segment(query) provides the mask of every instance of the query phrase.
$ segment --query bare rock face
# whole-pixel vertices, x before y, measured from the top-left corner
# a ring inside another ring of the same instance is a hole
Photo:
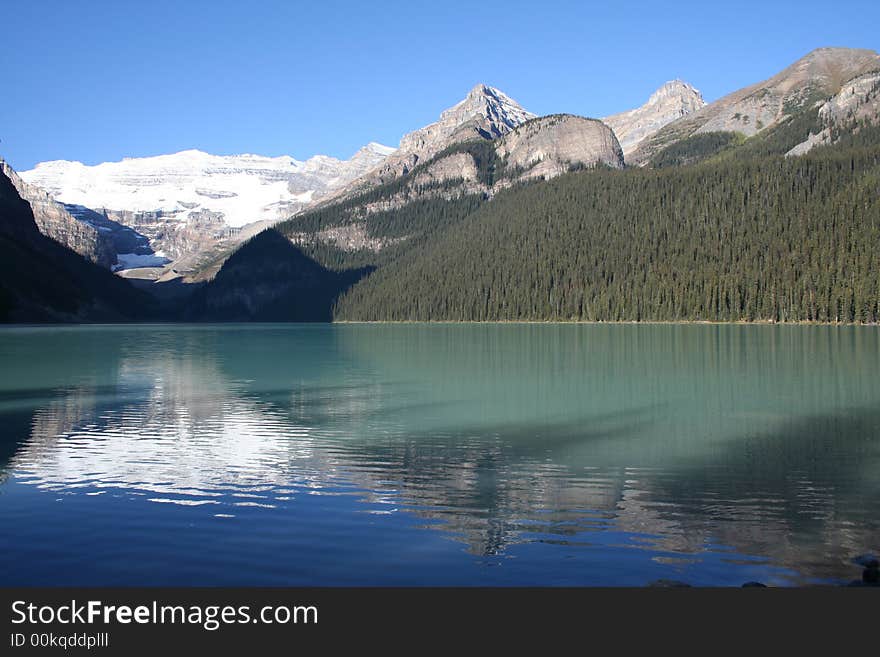
[[[478,182],[479,176],[473,157],[467,153],[455,153],[429,164],[423,171],[415,175],[411,184],[415,187],[427,187],[448,181],[459,180],[465,184]]]
[[[840,122],[848,120],[874,120],[880,117],[880,70],[878,70],[855,78],[847,82],[839,93],[823,104],[819,110],[819,115],[825,119],[831,121]]]
[[[680,80],[673,80],[666,83],[654,92],[643,106],[604,118],[603,122],[612,128],[619,141],[625,156],[629,156],[642,141],[656,133],[663,127],[676,120],[700,110],[707,104],[699,91],[689,84]]]
[[[599,121],[570,115],[556,115],[538,118],[498,89],[481,84],[473,88],[461,102],[443,112],[438,121],[404,136],[397,151],[386,158],[382,163],[333,197],[330,202],[352,197],[366,190],[411,174],[413,178],[394,196],[364,207],[364,213],[393,210],[416,197],[439,196],[452,198],[466,194],[491,194],[494,187],[504,187],[524,178],[551,177],[573,169],[601,164],[619,168],[623,163],[621,147],[612,130]],[[498,180],[483,181],[474,155],[455,145],[488,140],[494,144],[496,155],[504,161],[505,174]],[[458,183],[454,189],[440,187],[451,182]]]
[[[21,197],[30,204],[37,227],[41,233],[95,263],[108,269],[116,264],[116,251],[108,234],[92,225],[76,218],[61,204],[57,202],[46,192],[37,186],[26,183],[5,161],[0,160],[0,169],[13,184]]]
[[[599,120],[569,115],[552,115],[529,120],[483,146],[473,149],[472,145],[480,146],[479,138],[471,138],[419,165],[403,178],[404,182],[394,194],[360,205],[357,211],[361,218],[375,213],[393,211],[417,199],[438,198],[450,199],[479,194],[489,197],[498,191],[521,181],[538,178],[548,179],[573,170],[601,165],[617,168],[624,166],[623,152],[612,130]],[[493,176],[481,175],[478,159],[488,157],[493,151],[496,162]]]
[[[492,194],[494,187],[504,187],[524,178],[551,177],[575,168],[604,164],[616,167],[623,165],[621,148],[612,131],[599,121],[570,115],[556,115],[538,118],[498,89],[481,84],[473,88],[461,102],[443,112],[438,121],[404,136],[397,151],[388,156],[382,163],[325,202],[335,202],[408,175],[413,176],[395,195],[364,206],[363,215],[392,210],[417,198],[436,197],[453,198],[468,194]],[[498,180],[489,182],[482,180],[474,155],[455,145],[488,140],[494,144],[497,156],[504,159],[508,173]],[[450,182],[458,183],[454,188],[441,187]]]
[[[640,144],[629,159],[631,163],[642,163],[670,144],[695,134],[720,131],[735,132],[751,136],[780,123],[793,113],[842,92],[849,81],[880,69],[880,55],[871,50],[840,48],[821,48],[811,52],[781,72],[767,80],[732,93],[688,116],[673,122]]]
[[[810,134],[807,139],[790,150],[786,155],[793,156],[804,154],[817,145],[830,144],[832,140],[832,127],[839,124],[854,121],[880,122],[880,70],[854,78],[847,82],[838,94],[819,106],[818,115],[825,127],[816,134]]]
[[[508,131],[503,135],[487,142],[471,136],[464,141],[450,145],[400,178],[400,184],[392,187],[393,193],[365,202],[340,206],[341,214],[346,216],[338,225],[329,227],[315,233],[297,232],[288,233],[288,237],[296,244],[320,242],[345,250],[366,250],[379,251],[392,244],[409,238],[381,239],[369,237],[368,225],[373,215],[384,212],[393,212],[417,200],[440,198],[450,200],[476,194],[489,199],[496,193],[519,182],[539,178],[547,179],[575,170],[600,166],[619,168],[624,166],[623,152],[613,131],[599,120],[561,114],[531,119]]]
[[[500,90],[481,84],[474,87],[462,101],[442,112],[439,121],[404,136],[400,142],[399,151],[417,154],[423,158],[451,143],[462,141],[469,136],[467,132],[472,132],[472,136],[480,135],[488,139],[493,139],[507,133],[522,123],[536,116],[527,111]]]
[[[152,252],[173,261],[191,254],[195,254],[214,247],[216,243],[235,236],[239,231],[228,226],[223,219],[222,214],[202,209],[192,211],[182,220],[172,215],[167,215],[160,211],[122,211],[102,209],[106,216],[119,223],[129,227],[148,238]]]
[[[496,139],[536,116],[522,107],[514,100],[499,90],[480,83],[472,89],[462,101],[442,112],[438,121],[408,134],[401,139],[399,148],[379,165],[334,195],[335,199],[342,198],[397,178],[410,172],[419,164],[425,162],[451,145],[474,139]]]
[[[613,131],[601,121],[570,115],[551,115],[532,120],[522,125],[499,140],[496,151],[505,162],[505,171],[513,171],[517,180],[542,177],[549,178],[577,168],[604,165],[616,168],[622,167],[624,163],[623,151]]]

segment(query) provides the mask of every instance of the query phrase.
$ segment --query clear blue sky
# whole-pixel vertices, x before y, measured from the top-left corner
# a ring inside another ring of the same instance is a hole
[[[0,153],[21,171],[48,159],[73,159],[89,163],[196,148],[222,154],[247,152],[305,158],[318,152],[345,158],[369,140],[395,145],[404,133],[430,122],[480,81],[496,86],[538,114],[564,111],[597,117],[639,105],[665,80],[679,77],[699,87],[708,101],[773,74],[815,47],[833,45],[879,49],[880,1],[712,2],[689,0],[674,2],[467,2],[269,1],[257,0],[194,2],[99,0],[2,0],[0,63],[4,92],[0,106]]]

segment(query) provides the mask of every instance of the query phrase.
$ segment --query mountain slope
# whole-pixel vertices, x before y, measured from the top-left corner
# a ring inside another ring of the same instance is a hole
[[[345,252],[385,252],[390,248],[395,252],[406,250],[408,243],[449,225],[503,189],[532,180],[553,177],[572,170],[602,166],[617,168],[623,167],[622,151],[612,131],[601,121],[570,115],[552,115],[528,120],[494,140],[472,139],[451,145],[418,164],[406,174],[290,219],[276,226],[277,230],[299,244],[328,245]]]
[[[811,130],[806,139],[789,150],[786,155],[802,155],[818,145],[834,143],[841,132],[840,128],[851,124],[861,122],[872,124],[880,121],[880,71],[874,71],[849,80],[840,91],[819,107],[816,116],[820,129],[816,131]]]
[[[722,132],[734,132],[749,137],[779,125],[798,113],[809,110],[819,101],[824,101],[841,92],[846,82],[873,71],[880,70],[880,55],[871,50],[840,48],[820,48],[811,52],[773,77],[730,94],[683,118],[669,124],[639,145],[628,159],[630,164],[644,164],[663,149],[695,135]]]
[[[275,226],[276,231],[327,267],[339,269],[377,266],[393,259],[465,218],[481,203],[491,199],[500,190],[529,181],[556,176],[568,171],[599,166],[622,168],[623,155],[614,133],[602,121],[569,115],[556,115],[527,119],[530,115],[499,91],[479,84],[463,101],[443,113],[440,121],[403,138],[400,150],[337,197]],[[255,269],[260,267],[261,251],[248,243],[237,252],[241,262],[249,259]],[[406,157],[413,168],[394,169]]]
[[[624,164],[622,149],[614,133],[602,121],[571,115],[561,114],[536,118],[522,124],[497,140],[495,149],[504,166],[503,176],[507,181],[507,185],[529,179],[550,178],[574,169],[604,166],[619,168]]]
[[[301,322],[330,321],[332,317],[332,306],[339,294],[370,270],[366,269],[339,272],[331,271],[307,256],[288,239],[273,229],[267,229],[253,238],[229,258],[215,278],[195,293],[187,303],[182,318],[191,320],[226,321],[297,321]]]
[[[0,172],[0,322],[87,321],[115,321],[147,318],[155,309],[152,298],[134,289],[125,281],[40,233],[30,205],[22,199],[9,177]]]
[[[332,306],[344,290],[378,267],[396,262],[408,253],[419,250],[468,221],[473,212],[501,190],[530,181],[554,177],[571,170],[596,167],[622,168],[623,154],[613,132],[601,121],[568,115],[557,115],[529,120],[492,141],[473,140],[451,145],[405,175],[355,196],[293,218],[254,238],[236,251],[221,268],[215,279],[193,297],[189,317],[196,319],[330,319]]]
[[[880,322],[880,284],[876,244],[880,243],[880,127],[861,127],[845,145],[823,147],[804,157],[759,156],[665,169],[600,170],[568,174],[548,181],[503,192],[454,228],[384,266],[347,292],[336,305],[337,320],[543,320],[678,321],[682,320]]]
[[[12,182],[20,196],[31,205],[35,220],[40,232],[95,263],[109,269],[117,262],[114,244],[108,233],[76,218],[61,204],[53,200],[49,194],[39,187],[26,183],[4,160],[0,159],[0,171]]]
[[[504,135],[528,120],[536,118],[536,115],[526,110],[511,98],[499,90],[484,84],[478,84],[458,103],[442,112],[438,121],[405,135],[401,140],[398,149],[383,162],[335,194],[333,198],[344,198],[390,181],[407,174],[414,168],[454,144],[477,139],[491,140]]]
[[[302,209],[356,178],[383,160],[393,149],[372,143],[359,150],[351,159],[344,161],[325,156],[316,156],[302,162],[286,156],[274,158],[251,155],[217,156],[195,150],[153,157],[133,158],[91,166],[69,161],[44,162],[21,174],[24,180],[45,190],[53,198],[69,207],[81,206],[135,230],[149,239],[149,252],[185,271],[236,243],[242,226],[255,223],[270,225]]]
[[[706,106],[706,102],[698,90],[681,80],[674,80],[665,83],[651,95],[646,103],[641,107],[603,118],[602,121],[612,128],[622,147],[625,157],[629,157],[642,141],[650,137],[670,123],[695,112]]]

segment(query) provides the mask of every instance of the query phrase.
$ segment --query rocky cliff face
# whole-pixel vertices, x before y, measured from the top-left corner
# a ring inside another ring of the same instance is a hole
[[[847,82],[839,93],[819,106],[818,115],[823,128],[815,133],[811,133],[805,141],[792,148],[786,155],[792,156],[801,155],[818,145],[830,144],[833,140],[833,128],[853,121],[875,123],[880,122],[880,70],[859,76]]]
[[[402,138],[398,149],[383,162],[332,196],[333,200],[357,193],[403,176],[445,149],[454,144],[474,139],[492,140],[508,133],[518,126],[536,116],[522,107],[517,102],[499,90],[480,83],[472,89],[462,101],[442,112],[438,121],[408,134]]]
[[[490,199],[498,192],[526,180],[547,179],[572,171],[599,166],[618,168],[624,167],[623,151],[612,130],[601,121],[570,115],[552,115],[528,120],[495,139],[487,141],[472,137],[466,141],[450,145],[385,187],[375,187],[368,200],[353,196],[335,206],[338,222],[316,231],[297,230],[297,218],[284,225],[285,234],[295,243],[327,243],[346,251],[370,250],[376,252],[410,237],[405,236],[392,239],[370,237],[369,224],[375,214],[393,212],[413,203],[436,199],[453,200],[469,195]]]
[[[643,140],[651,136],[670,123],[695,112],[707,105],[699,91],[689,84],[680,80],[673,80],[666,83],[654,92],[642,107],[606,117],[602,121],[612,128],[619,141],[625,156],[629,156]]]
[[[221,214],[205,210],[194,210],[186,213],[184,217],[168,216],[161,211],[124,211],[104,210],[104,215],[147,239],[142,247],[120,255],[119,259],[125,269],[149,267],[169,267],[181,272],[188,272],[214,257],[218,252],[233,247],[238,241],[240,229],[228,227]]]
[[[730,94],[692,114],[671,123],[651,137],[642,141],[629,159],[630,163],[643,163],[666,146],[695,134],[713,132],[735,132],[750,136],[777,125],[794,114],[841,93],[848,82],[867,74],[880,70],[880,55],[871,50],[840,48],[821,48],[813,51],[776,75],[764,81]]]
[[[598,120],[569,115],[551,115],[529,121],[498,140],[496,152],[504,162],[505,175],[512,181],[536,178],[550,178],[575,169],[603,165],[619,169],[624,163],[623,151],[617,137],[607,125]]]
[[[414,201],[435,198],[455,199],[467,195],[480,195],[489,198],[500,190],[526,180],[541,178],[548,179],[570,171],[602,165],[620,169],[624,164],[622,149],[612,130],[601,121],[570,115],[550,115],[529,120],[489,143],[473,139],[451,146],[413,169],[393,193],[355,208],[356,213],[365,217],[375,213],[392,211]],[[336,243],[343,248],[354,248],[354,244]]]
[[[401,139],[399,151],[418,155],[423,159],[450,144],[479,136],[488,139],[492,139],[502,136],[535,116],[523,108],[511,98],[499,90],[480,83],[472,89],[462,101],[441,113],[440,119],[436,122],[406,135]]]
[[[50,195],[39,187],[27,183],[4,161],[0,159],[0,169],[15,187],[21,197],[30,204],[37,227],[41,233],[99,265],[109,269],[116,264],[116,251],[108,233],[86,222],[78,220],[61,204],[52,199]]]
[[[399,149],[381,164],[330,198],[327,203],[354,198],[359,194],[389,182],[409,177],[395,194],[367,204],[361,209],[364,214],[395,209],[417,198],[439,197],[453,198],[468,194],[490,195],[496,190],[527,178],[551,177],[574,169],[602,164],[617,167],[623,164],[621,147],[613,132],[600,121],[569,115],[554,115],[540,118],[527,111],[500,90],[481,84],[473,88],[462,101],[441,113],[439,121],[403,136]],[[486,164],[477,161],[487,156],[456,145],[478,142],[491,142],[492,157],[498,159],[490,176],[479,170]]]
[[[39,231],[31,204],[22,198],[5,167],[0,173],[0,322],[83,321],[105,321],[148,318],[155,309],[151,299],[105,269],[85,259],[77,253]]]

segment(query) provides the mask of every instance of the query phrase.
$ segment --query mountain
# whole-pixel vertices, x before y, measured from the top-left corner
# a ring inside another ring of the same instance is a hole
[[[809,111],[815,118],[819,105],[843,92],[848,82],[880,70],[880,55],[873,50],[841,48],[820,48],[811,52],[773,77],[730,94],[689,115],[669,124],[652,136],[642,141],[628,159],[629,163],[644,164],[664,149],[678,142],[702,135],[724,133],[752,137],[791,121],[793,117]]]
[[[623,167],[623,152],[612,130],[599,120],[564,114],[533,118],[500,91],[479,84],[464,100],[442,114],[441,121],[403,137],[400,150],[338,197],[280,223],[241,246],[221,267],[216,277],[197,293],[189,307],[190,319],[262,319],[283,317],[286,312],[305,319],[330,318],[338,295],[375,269],[429,245],[435,238],[466,220],[477,208],[505,189],[583,169]]]
[[[381,159],[357,177],[286,220],[231,228],[217,212],[200,207],[169,210],[168,228],[154,222],[159,211],[127,211],[126,222],[168,250],[143,257],[171,256],[209,281],[197,288],[167,286],[169,306],[187,320],[564,320],[633,321],[658,320],[880,322],[880,295],[875,247],[879,239],[877,181],[880,171],[880,55],[865,50],[819,49],[768,80],[700,108],[699,92],[680,81],[665,84],[644,107],[602,121],[566,114],[534,117],[497,89],[479,85],[432,124],[405,136],[393,154],[365,154],[364,160]],[[76,208],[77,217],[97,226],[110,215]],[[637,167],[624,167],[624,148],[608,123],[616,124]],[[311,166],[326,178],[334,163],[313,159]],[[193,252],[215,255],[208,268],[196,261]],[[212,227],[227,231],[218,240]]]
[[[532,116],[499,90],[479,84],[462,101],[441,114],[441,120],[405,136],[398,151],[349,186],[322,203],[275,226],[276,230],[307,251],[332,249],[348,255],[337,256],[335,264],[348,267],[375,266],[377,262],[413,247],[441,228],[454,223],[502,189],[530,180],[549,178],[571,170],[600,166],[623,167],[623,154],[611,129],[598,120],[568,115]],[[193,277],[201,280],[210,278],[213,272],[207,268]]]
[[[495,142],[496,152],[504,167],[505,186],[529,179],[548,179],[572,170],[600,166],[620,168],[624,165],[623,152],[614,133],[602,121],[566,114],[558,114],[533,119],[516,127]]]
[[[483,84],[479,84],[472,88],[463,100],[442,112],[438,121],[406,135],[402,138],[398,149],[400,154],[414,154],[423,159],[437,152],[449,144],[464,141],[477,136],[487,139],[493,139],[501,136],[536,116],[523,108],[514,100],[498,89]]]
[[[816,114],[821,129],[815,132],[811,131],[805,140],[788,151],[787,155],[802,155],[818,145],[826,145],[835,142],[835,131],[839,132],[839,127],[854,122],[876,123],[880,118],[880,70],[875,70],[847,81],[838,93],[820,105]]]
[[[611,127],[618,139],[626,157],[630,155],[643,140],[651,136],[670,123],[695,112],[707,105],[699,91],[684,81],[674,80],[665,83],[653,93],[645,104],[638,108],[603,118],[602,121]]]
[[[403,136],[397,150],[382,163],[333,196],[337,198],[351,195],[390,181],[407,174],[417,165],[428,160],[451,145],[475,139],[491,140],[504,135],[523,123],[536,117],[503,92],[484,84],[478,84],[470,90],[464,99],[442,112],[438,121]]]
[[[366,269],[339,272],[331,271],[307,256],[287,238],[271,228],[259,233],[227,260],[218,274],[211,282],[193,294],[183,313],[183,318],[214,321],[330,321],[332,317],[332,306],[339,294],[370,271]]]
[[[287,156],[273,158],[254,155],[217,156],[195,150],[145,158],[132,158],[90,166],[78,162],[62,161],[45,162],[21,174],[24,180],[45,190],[54,199],[67,205],[68,209],[76,207],[90,209],[107,218],[136,230],[148,238],[151,253],[134,255],[155,255],[154,261],[167,261],[181,269],[190,268],[213,252],[235,245],[241,227],[257,222],[270,224],[287,217],[354,179],[383,160],[393,149],[372,142],[359,150],[351,159],[344,161],[320,155],[301,162]]]
[[[622,168],[624,163],[622,150],[612,130],[599,120],[563,114],[531,119],[490,140],[464,132],[454,132],[467,140],[453,143],[421,161],[411,169],[383,183],[367,174],[369,181],[348,191],[348,195],[292,218],[276,226],[277,230],[299,244],[325,245],[347,252],[385,252],[390,246],[395,251],[405,250],[411,242],[461,218],[460,212],[469,212],[475,205],[489,200],[501,190],[532,180],[547,179],[574,170],[598,167]]]
[[[664,320],[880,322],[880,294],[874,245],[880,240],[876,183],[880,170],[880,120],[872,60],[861,51],[821,52],[771,78],[772,83],[732,95],[745,101],[706,107],[672,121],[635,147],[635,154],[667,133],[676,137],[640,166],[624,169],[622,149],[611,128],[599,121],[564,114],[529,119],[497,136],[450,128],[405,170],[388,170],[391,158],[346,190],[346,194],[276,225],[274,238],[292,241],[300,254],[329,271],[362,271],[364,276],[322,302],[340,320],[535,320],[660,321]],[[292,281],[267,268],[265,254],[257,239],[235,252],[239,285],[223,274],[226,295],[236,299],[253,287],[270,292],[248,309],[250,319],[283,312],[284,289]],[[742,111],[758,100],[768,104],[761,115],[769,121],[771,105],[782,114],[750,135],[730,130],[696,131],[725,116],[745,124]],[[792,149],[821,128],[830,132],[806,157],[796,157]],[[675,83],[655,97],[661,101],[683,87]],[[695,126],[694,134],[681,137],[681,126]],[[387,179],[375,174],[388,169]]]
[[[610,127],[597,120],[569,115],[554,115],[528,120],[491,141],[465,133],[466,142],[453,143],[404,174],[328,205],[314,209],[280,223],[240,247],[189,305],[191,319],[216,319],[254,320],[295,316],[310,319],[330,318],[337,298],[370,272],[416,251],[466,222],[476,209],[506,189],[534,181],[550,179],[568,172],[598,168],[618,169],[623,167],[623,153]]]
[[[330,196],[320,205],[325,207],[368,196],[372,199],[358,211],[363,215],[397,209],[418,199],[440,197],[448,199],[469,194],[491,196],[494,191],[528,178],[557,175],[572,168],[598,165],[623,166],[619,145],[611,130],[597,120],[563,114],[539,117],[526,110],[504,92],[484,84],[478,84],[458,103],[442,112],[438,121],[403,136],[397,150],[362,176]]]
[[[131,287],[128,283],[40,232],[31,205],[22,198],[4,167],[0,175],[0,322],[116,321],[148,318],[156,308],[150,296]]]
[[[357,321],[571,321],[880,322],[880,283],[876,245],[880,242],[880,126],[862,124],[838,143],[816,148],[807,156],[787,158],[746,149],[730,151],[730,157],[683,166],[586,170],[504,190],[450,227],[386,262],[336,300],[334,318]]]
[[[4,160],[0,159],[0,171],[14,186],[19,195],[31,206],[36,224],[41,233],[97,264],[109,269],[117,263],[115,247],[108,231],[76,218],[61,204],[53,200],[49,194],[39,187],[26,183]]]

